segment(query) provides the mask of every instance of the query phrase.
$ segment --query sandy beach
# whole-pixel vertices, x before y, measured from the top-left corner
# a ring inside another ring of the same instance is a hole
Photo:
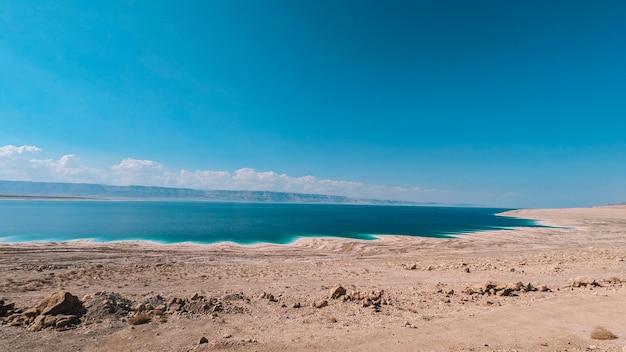
[[[537,219],[547,227],[477,233],[452,239],[382,236],[377,242],[336,239],[302,239],[290,245],[160,245],[147,242],[93,243],[88,242],[0,244],[0,351],[330,351],[626,351],[626,205],[594,208],[517,210],[503,215]],[[61,290],[78,298],[62,319],[40,302]],[[592,331],[602,326],[616,336],[612,339],[595,339],[600,336]]]

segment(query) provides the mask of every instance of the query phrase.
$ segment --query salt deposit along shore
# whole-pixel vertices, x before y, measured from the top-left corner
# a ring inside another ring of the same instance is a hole
[[[290,245],[265,245],[243,246],[226,243],[211,245],[160,245],[147,242],[95,243],[88,242],[0,244],[0,351],[322,351],[333,350],[358,351],[625,351],[626,343],[626,205],[579,209],[516,210],[503,215],[537,219],[549,227],[486,232],[446,239],[384,236],[377,242],[339,239],[302,239]]]

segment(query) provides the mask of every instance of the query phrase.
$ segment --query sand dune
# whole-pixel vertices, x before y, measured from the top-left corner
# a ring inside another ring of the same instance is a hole
[[[294,351],[622,351],[626,344],[626,206],[576,209],[517,210],[503,215],[535,218],[548,227],[486,232],[446,239],[381,236],[377,242],[336,239],[302,239],[288,246],[270,245],[240,246],[228,243],[206,246],[188,244],[161,245],[144,242],[102,243],[85,242],[12,244],[0,244],[0,299],[15,306],[0,319],[0,351],[205,351],[214,350],[269,351],[281,350]],[[32,321],[8,326],[29,308],[37,307],[43,298],[63,289],[82,299],[80,320],[70,327],[35,329]],[[601,325],[618,337],[612,340],[592,340],[591,331]],[[142,313],[147,323],[131,325]]]

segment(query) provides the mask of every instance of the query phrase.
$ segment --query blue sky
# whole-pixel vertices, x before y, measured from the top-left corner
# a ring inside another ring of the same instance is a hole
[[[626,7],[623,1],[218,1],[58,1],[20,2],[0,0],[0,179],[158,185],[214,189],[262,189],[452,203],[469,203],[514,207],[555,207],[599,205],[626,201]]]

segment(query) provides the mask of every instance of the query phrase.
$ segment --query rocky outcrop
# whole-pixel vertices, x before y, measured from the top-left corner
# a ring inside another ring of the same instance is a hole
[[[379,311],[382,305],[390,305],[391,301],[384,291],[385,290],[363,291],[352,290],[348,291],[340,285],[334,287],[330,289],[329,297],[332,299],[345,301],[358,302],[363,307],[373,307],[377,311]]]
[[[246,310],[245,306],[235,305],[236,302],[245,303],[249,302],[249,298],[240,293],[236,294],[229,294],[219,298],[211,298],[194,293],[187,298],[173,297],[168,299],[159,295],[149,297],[140,302],[134,302],[116,293],[106,292],[98,292],[86,305],[87,309],[86,320],[91,321],[98,321],[104,319],[118,317],[128,317],[128,323],[132,325],[141,324],[154,319],[163,319],[168,315],[191,315],[212,314],[220,312],[235,313],[242,313]]]
[[[598,287],[607,287],[622,286],[626,281],[616,277],[613,277],[605,279],[595,279],[591,277],[585,276],[579,276],[574,278],[570,278],[564,288],[578,288],[591,287],[589,288]]]
[[[140,302],[134,302],[118,293],[108,292],[98,292],[92,296],[86,295],[82,301],[67,291],[59,291],[43,299],[37,306],[24,310],[15,308],[13,303],[6,303],[0,300],[0,324],[25,327],[33,331],[38,331],[48,328],[53,328],[60,331],[69,329],[85,321],[91,323],[98,322],[109,319],[124,321],[131,325],[143,324],[157,319],[162,322],[167,321],[167,315],[175,315],[214,314],[218,312],[237,313],[242,313],[246,311],[245,306],[233,304],[237,302],[248,303],[250,299],[241,293],[226,295],[220,298],[208,298],[195,293],[186,298],[174,297],[167,299],[159,295],[149,297]]]
[[[85,309],[82,303],[77,297],[66,291],[59,291],[43,299],[38,306],[24,310],[14,310],[4,319],[3,323],[12,326],[22,326],[34,331],[39,331],[46,328],[54,328],[57,330],[66,330],[80,324],[80,317],[85,313]]]
[[[465,288],[462,292],[467,295],[484,295],[507,296],[516,296],[521,293],[540,291],[543,292],[547,292],[551,291],[547,286],[543,285],[535,286],[530,283],[525,284],[521,282],[510,284],[500,282],[486,281]]]

